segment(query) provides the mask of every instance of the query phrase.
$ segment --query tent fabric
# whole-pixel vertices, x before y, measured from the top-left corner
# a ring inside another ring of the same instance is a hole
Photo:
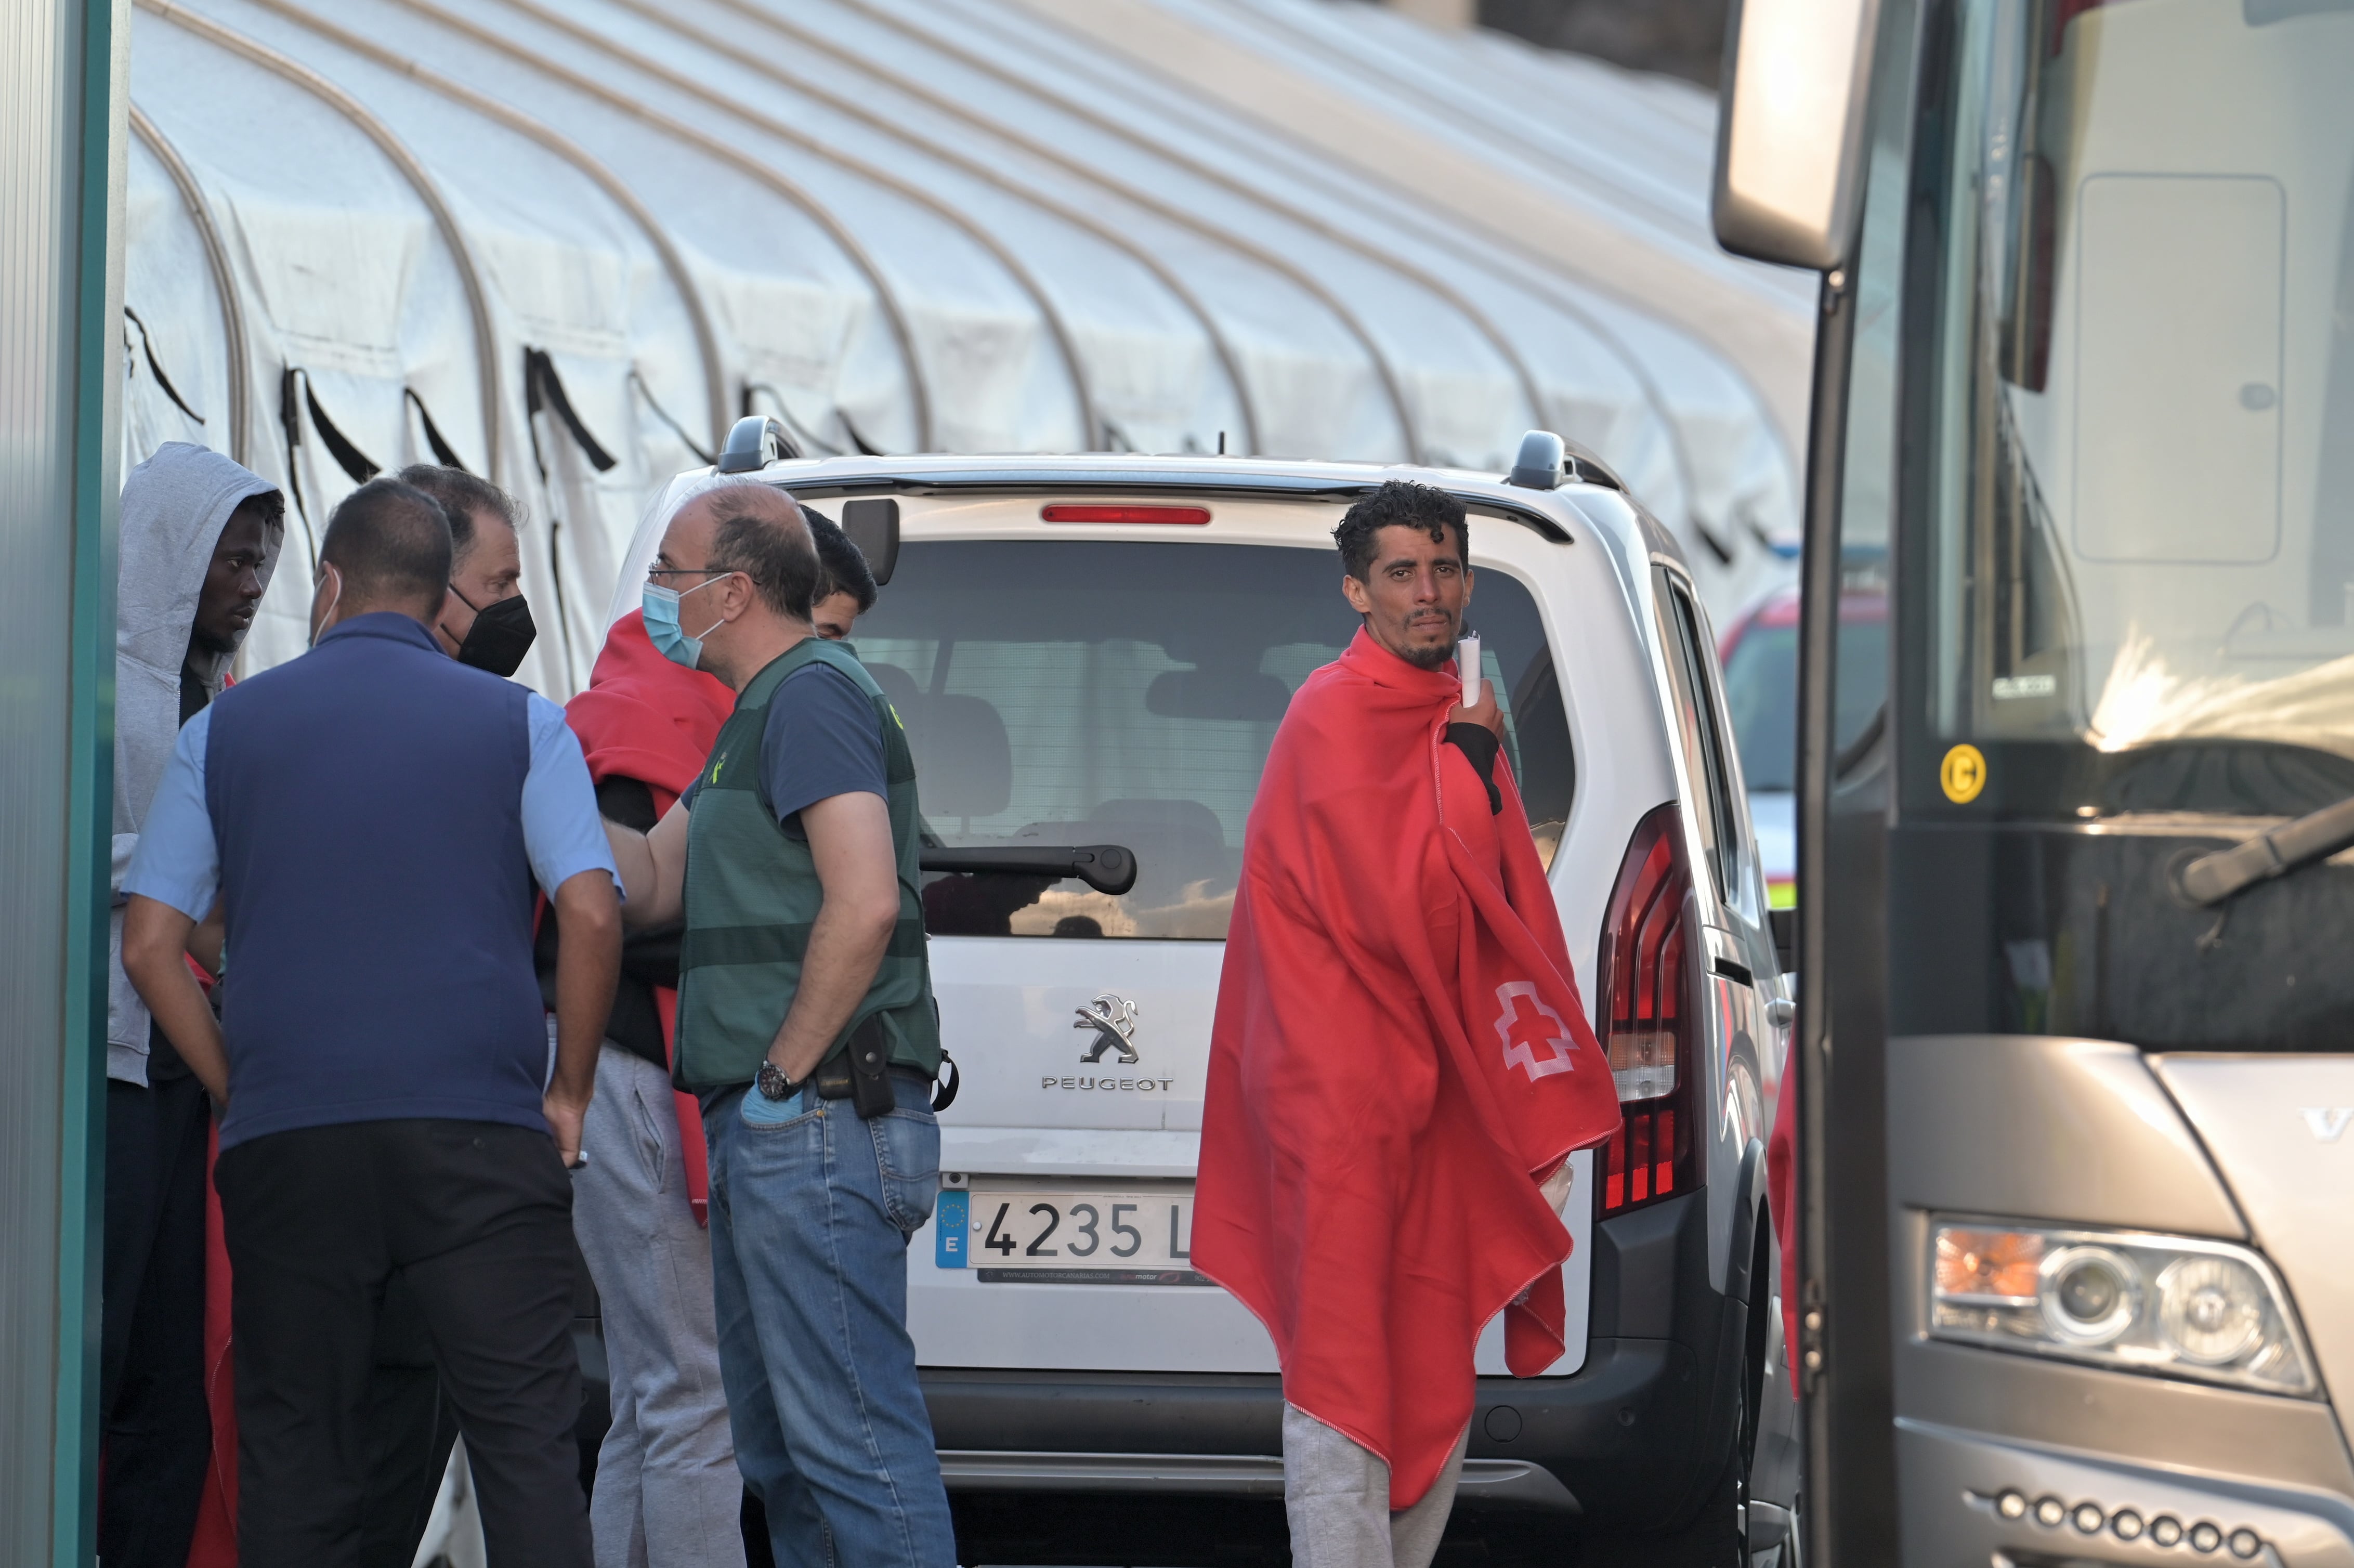
[[[236,298],[226,259],[185,164],[143,115],[133,122],[125,186],[126,270],[123,330],[123,473],[169,440],[207,445],[238,461],[246,455],[238,395],[242,325],[232,309]]]
[[[559,700],[584,683],[613,607],[635,604],[641,526],[675,475],[704,465],[737,414],[772,414],[805,452],[1227,451],[1497,469],[1528,427],[1553,428],[1608,461],[1681,540],[1719,618],[1791,573],[1798,481],[1787,389],[1806,383],[1813,305],[1801,281],[1717,252],[1706,215],[1715,106],[1697,89],[1333,0],[142,0],[133,27],[124,370],[126,465],[169,439],[213,444],[301,495],[289,563],[248,644],[248,670],[299,652],[315,534],[363,471],[433,459],[437,441],[524,502],[525,579],[543,636],[519,677]],[[1466,210],[1471,188],[1505,193],[1496,211]]]
[[[1814,326],[1805,275],[1742,262],[1713,249],[1703,231],[1680,238],[1602,157],[1585,155],[1564,169],[1532,154],[1531,132],[1545,124],[1597,127],[1607,143],[1631,145],[1633,127],[1623,109],[1597,101],[1573,75],[1522,112],[1476,134],[1473,125],[1505,83],[1491,57],[1508,42],[1473,32],[1426,29],[1387,11],[1320,0],[1019,0],[1022,7],[1147,62],[1203,97],[1382,177],[1500,244],[1534,249],[1551,266],[1577,270],[1654,315],[1694,332],[1743,368],[1791,445],[1803,441]],[[1706,95],[1688,86],[1651,78],[1645,97],[1656,101],[1677,91],[1712,108]],[[1377,40],[1402,33],[1407,69],[1383,64]],[[1710,162],[1712,136],[1686,135],[1694,165]],[[1707,187],[1705,175],[1686,181],[1699,211]]]
[[[333,505],[359,482],[328,451],[313,407],[360,451],[383,467],[430,457],[410,432],[404,393],[415,391],[472,466],[486,466],[492,444],[482,370],[486,359],[465,264],[411,175],[325,85],[217,37],[183,16],[143,10],[134,17],[131,70],[132,100],[178,151],[196,180],[227,251],[246,324],[248,465],[289,493],[288,569],[278,572],[247,641],[246,668],[261,668],[299,652],[307,641],[307,610],[318,535]],[[149,318],[131,283],[143,269],[126,265],[126,303]],[[169,330],[170,312],[156,309],[156,330]],[[223,436],[206,428],[206,442],[224,450]]]

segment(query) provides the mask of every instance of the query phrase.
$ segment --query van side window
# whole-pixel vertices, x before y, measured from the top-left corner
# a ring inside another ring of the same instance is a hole
[[[1694,783],[1704,798],[1695,804],[1706,858],[1720,902],[1732,903],[1739,885],[1737,860],[1742,839],[1734,810],[1734,795],[1724,757],[1725,728],[1706,669],[1706,642],[1698,613],[1682,584],[1664,571],[1655,574],[1668,663],[1679,722],[1681,746]]]

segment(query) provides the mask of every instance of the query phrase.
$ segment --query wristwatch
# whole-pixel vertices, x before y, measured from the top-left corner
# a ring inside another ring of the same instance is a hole
[[[797,1094],[802,1086],[790,1078],[771,1061],[764,1058],[760,1064],[756,1079],[757,1090],[766,1098],[772,1101],[783,1101]]]

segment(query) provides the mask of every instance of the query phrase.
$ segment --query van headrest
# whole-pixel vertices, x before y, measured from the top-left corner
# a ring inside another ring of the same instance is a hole
[[[935,820],[992,816],[1007,809],[1012,800],[1013,771],[1010,741],[1004,721],[991,703],[970,694],[918,695],[906,705],[885,686],[907,729],[917,776],[917,795],[926,818]]]
[[[920,704],[920,690],[913,675],[900,667],[886,663],[862,661],[873,679],[902,719],[903,724],[911,723],[910,715]]]

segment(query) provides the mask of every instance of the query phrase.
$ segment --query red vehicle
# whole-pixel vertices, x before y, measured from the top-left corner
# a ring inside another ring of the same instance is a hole
[[[1773,908],[1792,908],[1796,903],[1795,797],[1800,591],[1793,585],[1773,589],[1739,616],[1719,641],[1726,698],[1749,799],[1756,841]],[[1840,666],[1835,696],[1837,746],[1843,752],[1877,733],[1885,685],[1887,608],[1884,588],[1874,576],[1852,577],[1840,600]]]

